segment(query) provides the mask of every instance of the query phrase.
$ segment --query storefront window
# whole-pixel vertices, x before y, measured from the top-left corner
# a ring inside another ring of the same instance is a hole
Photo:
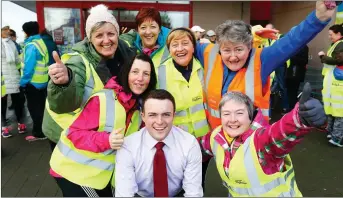
[[[184,27],[189,27],[189,12],[170,11],[161,11],[162,25],[171,29],[173,28]]]
[[[45,26],[47,31],[51,34],[59,49],[62,54],[70,52],[73,45],[78,42],[82,39],[81,35],[80,26],[80,9],[64,8],[44,8],[44,12]]]

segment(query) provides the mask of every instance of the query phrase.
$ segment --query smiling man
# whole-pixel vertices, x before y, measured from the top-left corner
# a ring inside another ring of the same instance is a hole
[[[144,98],[143,105],[142,118],[146,126],[139,131],[124,139],[124,143],[121,149],[117,152],[116,159],[115,184],[116,188],[115,197],[133,197],[135,194],[143,197],[170,197],[174,196],[199,197],[203,197],[203,190],[201,185],[202,175],[202,154],[198,143],[194,136],[172,125],[175,113],[175,101],[172,95],[166,90],[153,90]]]

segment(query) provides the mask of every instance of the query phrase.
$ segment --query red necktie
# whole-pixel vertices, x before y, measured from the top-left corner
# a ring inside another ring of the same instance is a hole
[[[166,159],[164,153],[162,149],[165,144],[162,142],[158,142],[155,146],[156,148],[156,152],[154,157],[153,166],[153,171],[154,191],[154,197],[168,197],[168,181],[166,165]]]

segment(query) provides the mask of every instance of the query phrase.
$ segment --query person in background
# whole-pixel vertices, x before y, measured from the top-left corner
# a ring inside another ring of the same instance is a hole
[[[9,29],[9,35],[12,40],[14,43],[17,49],[19,56],[20,59],[22,53],[22,49],[20,45],[16,42],[17,38],[16,33],[13,29]],[[11,110],[15,108],[14,107],[13,103],[7,108]],[[19,64],[18,63],[17,68],[19,71],[20,73],[21,65]]]
[[[272,46],[263,48],[253,48],[253,34],[263,35],[263,29],[255,32],[251,32],[251,25],[239,20],[229,20],[220,25],[216,28],[217,44],[202,44],[198,43],[196,49],[196,56],[204,66],[204,74],[206,99],[208,120],[212,129],[221,124],[220,121],[218,108],[221,97],[226,93],[231,90],[239,91],[249,96],[254,103],[256,107],[260,108],[266,119],[269,120],[270,79],[270,74],[277,68],[283,66],[283,63],[291,57],[315,37],[320,32],[321,32],[330,21],[335,10],[326,8],[324,1],[317,1],[315,11],[310,14],[298,25],[293,28],[282,38],[276,41]],[[272,30],[271,34],[267,35],[274,39],[277,31]]]
[[[59,56],[61,55],[59,51],[55,42],[53,41],[53,37],[48,33],[46,29],[44,29],[40,34],[40,35],[44,42],[46,46],[48,51],[49,59],[48,65],[51,65],[56,62],[54,60],[53,57],[53,51],[56,51]]]
[[[338,64],[335,68],[328,71],[324,77],[322,95],[325,111],[325,112],[328,117],[328,124],[327,129],[328,133],[327,137],[332,145],[343,148],[343,50],[341,47],[340,49],[336,49],[332,56]]]
[[[143,54],[139,54],[131,59],[123,68],[121,75],[113,77],[108,81],[103,90],[93,94],[75,120],[69,127],[62,132],[60,139],[52,154],[50,161],[51,168],[50,173],[55,179],[62,190],[64,196],[71,197],[82,197],[87,196],[92,197],[96,196],[111,197],[114,192],[114,171],[116,172],[115,158],[116,152],[121,146],[124,136],[128,136],[138,131],[141,126],[140,110],[141,110],[140,102],[143,96],[147,94],[155,88],[157,82],[153,63],[149,56]]]
[[[286,80],[287,92],[289,104],[289,109],[293,109],[298,99],[298,97],[297,99],[299,87],[301,82],[304,82],[306,72],[307,68],[306,67],[308,63],[308,61],[309,49],[307,45],[299,51],[293,56],[290,59],[290,66],[287,68],[286,73]]]
[[[208,39],[212,42],[210,43],[215,43],[216,41],[216,35],[214,31],[212,30],[208,30],[206,34],[207,38]]]
[[[206,31],[199,26],[196,25],[191,28],[191,29],[194,34],[196,38],[196,41],[198,41],[202,38],[202,34]]]
[[[42,126],[45,102],[47,95],[47,86],[49,78],[48,75],[48,51],[46,46],[44,42],[39,34],[39,26],[38,22],[34,21],[30,21],[23,24],[22,29],[26,35],[26,39],[24,40],[25,46],[23,51],[23,55],[22,76],[20,80],[20,87],[25,90],[26,99],[29,112],[33,121],[33,127],[32,136],[27,136],[25,139],[29,141],[44,140],[46,138],[42,131]]]
[[[310,97],[311,93],[311,88],[308,82],[304,87],[303,93],[299,102],[292,111],[288,113],[272,125],[268,125],[267,121],[264,119],[260,109],[255,110],[254,105],[250,98],[240,92],[230,91],[224,95],[220,102],[219,106],[221,125],[209,133],[199,140],[204,153],[208,155],[213,156],[216,163],[217,169],[225,187],[228,189],[229,197],[301,197],[302,195],[297,186],[295,179],[294,170],[291,159],[289,154],[304,138],[313,128],[322,128],[326,123],[326,117],[322,104],[316,99]]]
[[[321,61],[323,64],[322,72],[323,78],[325,75],[329,70],[334,68],[338,64],[337,60],[332,57],[332,54],[343,49],[343,24],[335,24],[329,28],[328,35],[329,40],[332,42],[331,45],[326,54],[322,51],[319,52],[318,55],[320,57]]]
[[[136,31],[131,31],[127,33],[120,35],[120,39],[126,41],[131,46],[135,46],[137,53],[143,53],[149,55],[153,61],[155,67],[158,66],[165,60],[169,57],[169,52],[166,46],[166,39],[170,30],[162,25],[162,20],[159,11],[155,8],[151,8],[145,7],[140,9],[140,10],[136,16],[135,20],[136,24]]]
[[[8,30],[10,31],[9,34],[10,37],[14,43],[17,49],[19,55],[22,53],[22,49],[20,45],[16,42],[17,38],[16,32],[12,29]]]
[[[87,19],[86,24],[86,36],[83,41],[77,43],[72,47],[73,53],[65,54],[60,58],[56,52],[54,54],[55,63],[49,66],[49,75],[51,79],[48,85],[48,95],[44,114],[43,125],[43,133],[48,137],[51,148],[53,150],[61,135],[61,132],[71,124],[75,118],[76,113],[80,112],[80,108],[84,105],[92,94],[104,88],[104,86],[111,77],[119,75],[127,61],[134,57],[135,53],[125,42],[118,39],[119,35],[119,25],[116,19],[104,4],[100,4],[90,9],[90,14]]]
[[[4,81],[4,78],[1,72],[1,100],[2,98],[1,107],[1,133],[2,137],[6,138],[11,137],[12,137],[12,134],[10,133],[10,129],[7,125],[6,117],[6,113],[3,113],[2,110],[7,108],[7,101],[3,101],[3,98],[8,96],[6,94],[6,89]]]
[[[24,116],[24,109],[25,97],[23,92],[20,86],[20,73],[18,69],[17,69],[21,64],[17,49],[14,43],[9,36],[10,30],[10,26],[4,26],[1,30],[1,73],[4,78],[3,84],[6,88],[6,95],[1,98],[2,107],[1,108],[1,113],[4,120],[4,124],[2,128],[2,135],[4,138],[12,136],[9,132],[11,128],[7,126],[6,120],[7,106],[7,99],[10,95],[12,102],[13,108],[15,112],[16,118],[18,122],[18,132],[21,134],[26,132],[26,126],[23,122]]]
[[[193,197],[203,197],[203,190],[201,184],[201,168],[202,156],[199,144],[194,136],[183,130],[173,125],[173,121],[176,109],[174,97],[166,90],[157,89],[150,92],[143,100],[142,118],[145,124],[144,128],[130,136],[124,138],[124,142],[121,149],[117,151],[116,161],[115,182],[116,190],[115,197],[133,197],[136,195],[144,197],[172,197],[176,196]]]

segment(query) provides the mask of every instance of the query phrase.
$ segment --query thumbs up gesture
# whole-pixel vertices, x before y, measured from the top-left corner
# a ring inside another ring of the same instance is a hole
[[[109,142],[112,149],[116,150],[120,149],[123,143],[124,139],[124,135],[121,132],[125,129],[121,128],[119,129],[113,130],[110,135],[109,138]]]
[[[323,126],[326,122],[326,117],[325,112],[323,106],[318,100],[311,97],[311,93],[312,89],[311,88],[310,83],[307,82],[304,86],[303,91],[301,97],[299,101],[299,111],[298,113],[300,117],[301,122],[307,126],[315,127],[319,127]]]
[[[55,61],[55,63],[49,66],[49,70],[48,73],[50,77],[54,84],[59,85],[63,85],[68,83],[69,81],[68,71],[67,67],[63,64],[57,52],[55,51],[53,51],[53,57]]]

